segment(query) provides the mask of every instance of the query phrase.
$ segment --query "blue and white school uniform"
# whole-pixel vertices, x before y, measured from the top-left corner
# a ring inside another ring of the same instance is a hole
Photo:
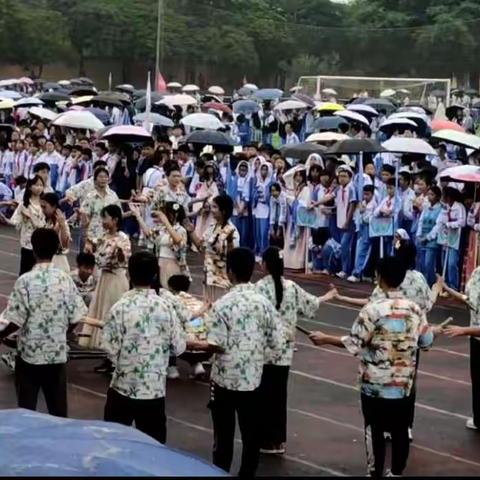
[[[272,166],[268,163],[262,163],[258,170],[255,184],[253,192],[253,208],[252,212],[254,217],[255,233],[255,255],[260,256],[268,248],[269,242],[268,235],[269,231],[270,211],[270,189],[272,182]],[[266,179],[262,178],[260,173],[262,165],[267,165],[269,170]]]
[[[234,202],[234,206],[232,218],[232,222],[238,230],[240,238],[240,246],[245,247],[251,247],[251,238],[249,213],[250,191],[250,177],[249,173],[244,177],[239,176],[239,168],[242,164],[248,166],[248,162],[243,161],[238,164],[235,174],[228,173],[231,175],[227,178],[227,192]],[[243,205],[242,211],[240,213],[238,206]]]
[[[362,200],[362,205],[366,209],[358,215],[357,241],[356,248],[355,263],[353,273],[355,277],[360,278],[362,277],[368,264],[370,258],[372,247],[372,242],[369,235],[369,224],[372,217],[377,206],[374,196],[371,201],[367,203]]]

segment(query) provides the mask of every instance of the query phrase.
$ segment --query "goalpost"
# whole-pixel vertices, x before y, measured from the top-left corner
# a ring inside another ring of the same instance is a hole
[[[318,100],[326,101],[334,96],[338,101],[345,102],[357,96],[365,96],[377,98],[382,96],[394,98],[400,101],[418,102],[426,105],[429,100],[442,101],[445,106],[449,106],[451,87],[451,79],[423,78],[400,78],[378,77],[344,76],[319,76],[301,76],[298,81],[299,92],[306,94]],[[329,90],[334,90],[337,94],[328,93]]]

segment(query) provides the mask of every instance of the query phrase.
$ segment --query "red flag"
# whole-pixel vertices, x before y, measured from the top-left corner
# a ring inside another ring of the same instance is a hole
[[[156,90],[157,92],[161,93],[166,92],[167,88],[166,83],[161,73],[162,72],[158,72],[155,84]]]

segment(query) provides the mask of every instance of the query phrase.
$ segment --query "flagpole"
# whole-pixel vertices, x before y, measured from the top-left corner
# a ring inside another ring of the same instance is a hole
[[[158,81],[160,69],[160,58],[161,30],[162,18],[163,4],[163,0],[158,0],[157,15],[157,22],[156,45],[156,49],[155,72],[155,92],[157,89]]]

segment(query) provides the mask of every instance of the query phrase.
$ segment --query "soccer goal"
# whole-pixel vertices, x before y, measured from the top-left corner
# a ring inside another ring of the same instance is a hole
[[[311,96],[317,100],[326,101],[333,99],[344,102],[356,97],[392,98],[402,103],[417,102],[426,105],[430,102],[442,102],[445,106],[449,105],[451,85],[451,79],[417,78],[360,77],[352,76],[303,76],[299,78],[297,86],[300,87],[299,92]]]

